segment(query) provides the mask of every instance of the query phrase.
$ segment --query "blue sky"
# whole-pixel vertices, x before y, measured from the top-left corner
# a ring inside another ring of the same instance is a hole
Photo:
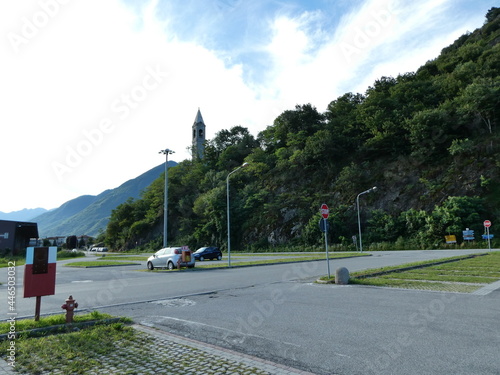
[[[378,78],[416,70],[464,33],[481,27],[487,10],[496,5],[494,0],[422,0],[417,2],[397,0],[314,0],[310,1],[246,0],[85,0],[26,0],[0,2],[0,87],[2,143],[0,150],[3,177],[0,198],[0,211],[7,212],[34,207],[55,208],[70,199],[86,194],[96,195],[108,188],[113,188],[163,162],[158,150],[169,148],[176,151],[172,158],[178,161],[188,159],[192,124],[199,107],[207,126],[207,135],[210,139],[218,131],[237,125],[247,126],[254,135],[272,123],[275,117],[298,104],[312,103],[322,112],[332,100],[347,92],[363,92]]]

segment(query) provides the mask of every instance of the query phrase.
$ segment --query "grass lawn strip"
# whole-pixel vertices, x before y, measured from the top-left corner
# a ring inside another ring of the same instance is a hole
[[[284,263],[290,263],[321,260],[325,260],[325,254],[321,255],[311,256],[305,256],[297,258],[280,258],[274,259],[253,261],[232,263],[231,267],[233,268],[258,265],[270,265]],[[197,261],[195,268],[189,269],[190,272],[195,272],[199,270],[210,268],[228,268],[228,263],[223,261],[219,261],[214,263],[206,261],[201,262]],[[347,258],[361,256],[371,256],[370,254],[352,253],[336,253],[332,256],[330,253],[329,259]],[[147,272],[166,272],[179,271],[178,269],[168,270],[154,267],[156,268],[152,271],[146,269],[140,271]]]
[[[65,314],[59,314],[45,317],[41,317],[39,321],[36,321],[32,319],[24,319],[16,320],[16,331],[18,332],[41,328],[48,327],[65,324],[66,322],[65,318]],[[94,312],[83,314],[74,314],[74,323],[80,323],[99,320],[105,320],[115,318],[111,315],[96,311],[92,311]],[[11,324],[8,322],[0,322],[0,334],[4,334],[9,333]]]
[[[486,285],[500,280],[500,253],[494,252],[481,256],[477,256],[455,261],[456,257],[443,260],[446,261],[453,260],[453,263],[444,263],[432,265],[427,262],[419,265],[421,268],[408,269],[401,272],[401,267],[385,268],[382,270],[370,270],[357,273],[353,273],[350,283],[357,284],[381,286],[414,289],[447,291],[462,292],[470,293]]]
[[[310,261],[321,260],[325,260],[327,256],[323,255],[306,256],[297,257],[281,258],[262,260],[243,262],[239,262],[232,264],[232,267],[256,265],[277,264],[282,263]],[[335,254],[330,254],[329,259],[336,259],[353,257],[362,256],[372,256],[368,254],[354,253],[333,253]],[[208,263],[210,264],[196,262],[197,266],[205,268],[223,268],[228,267],[227,263],[223,264],[219,263]]]
[[[110,256],[103,256],[98,258],[99,261],[103,261],[113,259],[111,260],[118,261],[145,261],[147,260],[149,256],[121,256],[114,255]]]
[[[68,263],[63,266],[70,267],[80,267],[84,268],[95,267],[116,266],[135,265],[139,265],[141,264],[137,263],[122,261],[106,260],[108,261],[85,261]]]
[[[372,278],[368,278],[360,280],[358,279],[352,279],[348,282],[351,284],[357,284],[384,287],[388,287],[417,290],[440,291],[463,293],[471,293],[484,286],[484,284],[455,283],[439,282],[417,280],[385,279],[381,279],[377,277]]]

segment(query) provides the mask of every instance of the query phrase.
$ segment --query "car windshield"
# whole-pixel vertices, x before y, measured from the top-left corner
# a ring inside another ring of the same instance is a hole
[[[194,253],[201,253],[203,252],[208,248],[204,247],[199,249]]]

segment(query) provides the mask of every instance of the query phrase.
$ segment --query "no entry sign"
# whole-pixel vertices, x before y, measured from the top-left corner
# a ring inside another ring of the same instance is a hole
[[[320,210],[321,213],[323,218],[326,219],[329,217],[329,209],[327,205],[326,204],[322,204]]]
[[[483,224],[485,225],[483,226],[487,228],[491,227],[491,221],[489,220],[485,220]]]

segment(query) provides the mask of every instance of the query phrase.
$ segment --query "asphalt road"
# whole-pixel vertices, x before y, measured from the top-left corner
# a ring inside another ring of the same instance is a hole
[[[137,322],[210,343],[320,374],[500,374],[500,328],[500,294],[498,290],[484,296],[468,294],[414,291],[349,285],[343,286],[313,284],[314,279],[327,273],[326,261],[311,262],[243,268],[201,270],[158,273],[136,271],[146,266],[76,269],[65,267],[58,263],[56,295],[42,297],[42,313],[62,312],[60,307],[70,293],[78,301],[81,309],[95,309],[117,315],[131,316]],[[351,271],[476,252],[472,250],[446,251],[380,252],[366,258],[355,258],[329,261],[331,270],[343,266]],[[34,298],[23,299],[21,289],[17,296],[17,316],[34,316]],[[0,287],[0,315],[7,316],[7,300],[6,285]],[[16,278],[22,280],[22,267],[18,267]]]

